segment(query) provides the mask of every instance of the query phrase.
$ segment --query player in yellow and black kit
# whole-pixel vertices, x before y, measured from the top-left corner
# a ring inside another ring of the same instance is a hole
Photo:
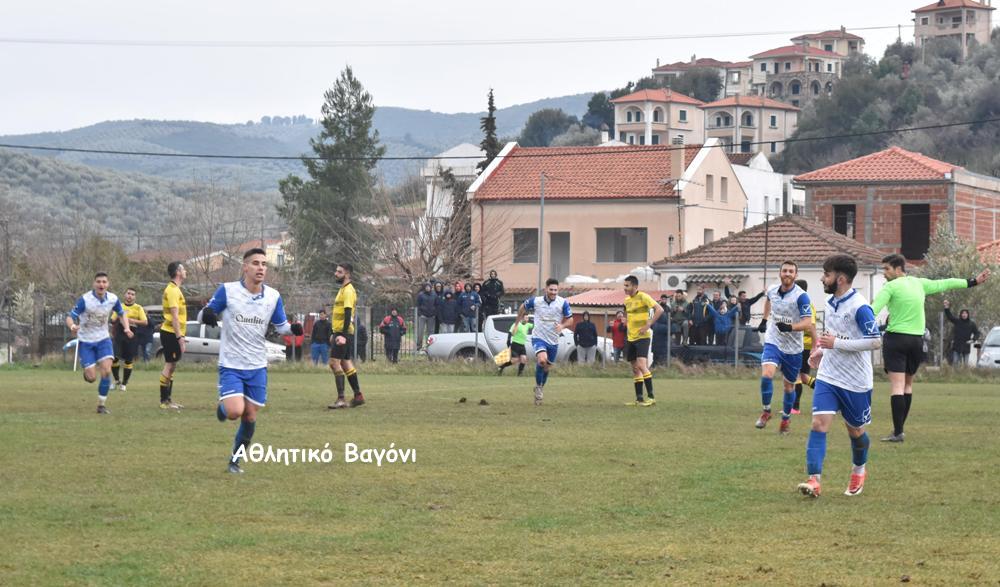
[[[171,262],[166,269],[170,280],[164,290],[162,299],[163,321],[160,331],[160,338],[165,364],[159,380],[160,388],[160,408],[165,409],[182,409],[182,405],[173,402],[172,397],[173,376],[177,365],[186,349],[186,324],[187,320],[186,301],[180,287],[186,277],[186,268],[179,262]]]
[[[139,342],[137,337],[129,337],[125,335],[122,324],[115,312],[111,316],[113,324],[113,341],[115,355],[112,364],[112,374],[114,378],[112,389],[117,388],[124,393],[132,373],[135,359],[138,353]],[[143,307],[135,302],[136,292],[135,288],[128,288],[125,293],[123,303],[124,314],[127,318],[130,327],[145,326],[149,323]],[[124,361],[124,376],[120,378],[120,365]]]
[[[347,407],[345,400],[345,379],[350,385],[354,394],[349,406],[354,407],[364,405],[365,399],[361,392],[356,369],[353,364],[354,342],[355,329],[353,321],[357,303],[357,294],[352,282],[353,266],[347,262],[336,266],[335,278],[341,287],[336,296],[331,313],[331,327],[333,334],[329,365],[334,374],[337,392],[337,401],[327,407],[331,409],[338,409]]]
[[[650,328],[665,310],[651,296],[638,290],[638,279],[632,275],[625,278],[624,289],[626,297],[624,304],[627,318],[627,341],[625,347],[626,359],[631,363],[636,400],[625,405],[634,406],[650,406],[655,405],[652,382],[652,375],[648,367],[648,357],[652,334]],[[645,385],[647,399],[643,401],[643,389]],[[650,310],[654,311],[650,318]]]
[[[791,414],[796,415],[800,414],[800,401],[803,391],[803,384],[807,385],[812,388],[815,384],[815,377],[810,375],[810,367],[808,361],[812,347],[812,340],[809,329],[803,332],[803,342],[804,348],[802,358],[802,366],[800,369],[799,381],[795,384],[795,397]],[[807,291],[808,283],[804,280],[799,279],[795,282],[803,291]],[[816,309],[810,301],[812,321],[814,328],[816,321]]]

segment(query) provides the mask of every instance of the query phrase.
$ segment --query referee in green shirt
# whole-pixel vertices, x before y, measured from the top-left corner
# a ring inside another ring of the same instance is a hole
[[[871,306],[876,317],[883,308],[888,308],[889,319],[882,345],[883,363],[889,379],[891,391],[891,406],[894,430],[892,434],[881,439],[887,442],[902,442],[904,438],[904,426],[911,404],[913,378],[924,358],[922,339],[925,329],[925,297],[929,295],[955,289],[962,289],[979,285],[988,279],[991,270],[986,269],[974,278],[966,279],[956,278],[933,280],[908,276],[905,269],[905,258],[897,253],[882,258],[884,278],[888,281],[875,297]]]

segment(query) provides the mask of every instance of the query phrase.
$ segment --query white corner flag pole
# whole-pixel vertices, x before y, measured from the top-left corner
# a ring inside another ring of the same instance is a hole
[[[77,337],[77,344],[75,345],[74,352],[73,368],[73,372],[77,371],[79,361],[78,361],[80,342]]]

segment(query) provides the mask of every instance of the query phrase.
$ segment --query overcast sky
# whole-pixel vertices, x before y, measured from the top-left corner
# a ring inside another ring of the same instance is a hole
[[[323,95],[345,64],[351,64],[379,106],[397,106],[446,112],[483,111],[488,88],[495,88],[498,108],[548,97],[613,88],[649,72],[656,63],[690,59],[691,55],[741,61],[753,53],[788,44],[789,33],[765,36],[536,45],[490,46],[266,48],[123,46],[0,43],[0,134],[64,130],[112,119],[182,119],[226,123],[260,119],[261,115],[317,115]],[[364,42],[653,36],[788,31],[812,32],[845,26],[853,28],[911,24],[911,10],[926,3],[895,0],[756,0],[748,2],[508,0],[504,2],[371,0],[365,2],[285,0],[185,0],[128,2],[105,0],[33,0],[0,3],[0,38],[67,39],[190,42]],[[893,30],[858,31],[867,41],[867,53],[878,57],[898,33]],[[903,40],[912,40],[912,28],[903,27]]]

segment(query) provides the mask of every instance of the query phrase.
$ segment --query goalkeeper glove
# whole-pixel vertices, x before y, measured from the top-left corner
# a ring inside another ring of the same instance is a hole
[[[776,327],[779,331],[784,332],[791,332],[793,329],[792,325],[787,323],[781,322],[776,323]]]
[[[767,321],[766,319],[762,319],[759,325],[756,330],[758,331],[756,332],[762,333],[766,332],[767,328]]]
[[[211,307],[206,306],[201,313],[201,322],[206,325],[214,327],[218,327],[218,318],[214,311]]]

